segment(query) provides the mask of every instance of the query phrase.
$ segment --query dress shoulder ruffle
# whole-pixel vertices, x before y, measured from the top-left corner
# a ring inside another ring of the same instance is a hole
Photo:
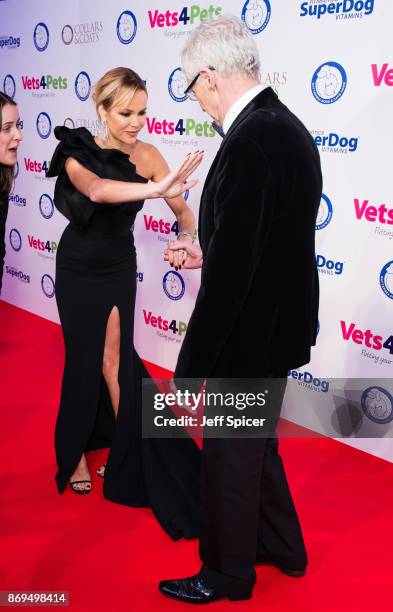
[[[96,204],[77,190],[71,182],[65,170],[65,162],[70,157],[75,159],[86,168],[102,178],[132,182],[136,180],[136,166],[129,161],[128,155],[116,149],[103,149],[97,145],[92,134],[84,127],[71,129],[64,126],[56,126],[54,133],[59,142],[55,150],[48,170],[46,174],[47,177],[57,177],[54,196],[54,202],[57,209],[78,228],[84,228],[89,222],[100,204]]]

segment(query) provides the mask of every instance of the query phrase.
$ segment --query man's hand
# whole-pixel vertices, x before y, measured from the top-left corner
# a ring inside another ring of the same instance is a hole
[[[202,267],[203,261],[203,256],[200,247],[185,240],[177,240],[169,243],[167,248],[164,253],[164,260],[169,262],[171,266],[177,270],[182,268],[189,269],[197,269]]]

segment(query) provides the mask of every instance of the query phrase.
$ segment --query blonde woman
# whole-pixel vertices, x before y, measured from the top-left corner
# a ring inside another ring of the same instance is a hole
[[[106,73],[96,84],[94,98],[98,114],[104,127],[104,134],[95,138],[84,128],[56,127],[55,133],[60,142],[54,154],[48,176],[58,176],[55,191],[55,205],[70,221],[59,242],[56,269],[56,296],[64,338],[66,356],[59,413],[56,426],[55,440],[58,469],[56,479],[59,492],[63,492],[69,481],[76,494],[90,493],[92,482],[85,453],[89,450],[111,447],[105,469],[104,494],[110,500],[131,506],[150,506],[161,524],[174,539],[197,536],[199,451],[192,440],[146,440],[141,438],[141,378],[148,375],[133,347],[133,322],[136,288],[136,254],[130,229],[146,198],[164,198],[176,217],[183,237],[191,240],[195,227],[194,217],[181,194],[197,182],[183,183],[200,164],[203,154],[197,153],[188,156],[178,169],[170,173],[167,165],[157,148],[138,139],[146,119],[147,93],[144,81],[128,68],[115,68]]]

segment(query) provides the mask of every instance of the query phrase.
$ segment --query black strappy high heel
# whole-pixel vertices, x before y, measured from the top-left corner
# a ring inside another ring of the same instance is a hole
[[[102,478],[104,478],[105,473],[106,463],[105,463],[97,469],[96,473]]]
[[[83,480],[71,481],[70,479],[70,484],[72,489],[75,493],[83,495],[85,494],[89,494],[92,490],[92,486],[89,487],[91,488],[79,489],[74,487],[75,484],[90,483],[91,486],[93,481],[89,480]]]

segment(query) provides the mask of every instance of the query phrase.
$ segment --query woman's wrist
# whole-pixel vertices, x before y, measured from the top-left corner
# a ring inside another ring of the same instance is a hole
[[[146,194],[144,198],[145,199],[155,199],[159,197],[160,197],[157,188],[157,183],[153,181],[149,181],[145,186],[146,190]]]
[[[196,232],[196,230],[192,231],[194,232],[183,230],[182,230],[178,233],[177,238],[177,240],[190,240],[191,243],[194,243]]]

